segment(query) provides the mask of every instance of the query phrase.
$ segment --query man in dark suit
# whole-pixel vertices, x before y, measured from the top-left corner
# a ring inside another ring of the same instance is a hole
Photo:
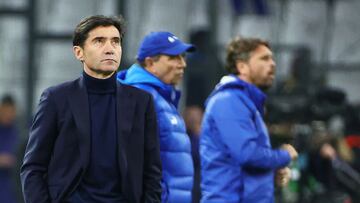
[[[83,63],[83,75],[78,79],[49,88],[44,91],[41,97],[37,112],[33,121],[21,171],[21,180],[24,197],[26,203],[59,202],[83,203],[94,202],[118,203],[129,202],[160,202],[161,188],[161,168],[157,130],[156,117],[151,96],[143,91],[116,82],[116,72],[121,60],[121,43],[123,36],[123,20],[116,17],[92,16],[81,21],[74,31],[73,50],[76,58]]]

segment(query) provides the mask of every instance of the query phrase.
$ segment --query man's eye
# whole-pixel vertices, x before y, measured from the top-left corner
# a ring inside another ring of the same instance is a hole
[[[184,56],[182,55],[176,55],[174,56],[169,56],[169,59],[172,60],[178,60],[182,58],[184,58]]]
[[[119,45],[120,44],[120,40],[113,40],[113,44],[115,44]]]
[[[261,58],[262,60],[267,61],[271,58],[269,56],[265,56]]]
[[[102,39],[95,39],[94,42],[97,43],[102,43]]]

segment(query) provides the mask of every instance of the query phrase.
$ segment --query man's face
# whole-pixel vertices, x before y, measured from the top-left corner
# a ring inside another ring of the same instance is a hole
[[[1,124],[5,126],[10,126],[14,121],[16,117],[16,107],[14,105],[4,104],[2,105],[0,105],[0,124]]]
[[[167,84],[173,85],[177,85],[181,80],[183,76],[186,65],[184,55],[169,56],[167,55],[159,55],[161,56],[157,59],[159,60],[154,60],[150,63],[151,64],[145,68],[156,76],[162,81]]]
[[[88,33],[88,37],[85,41],[83,47],[78,46],[74,46],[74,53],[77,59],[83,62],[84,71],[91,76],[97,78],[108,78],[116,71],[119,66],[121,59],[122,50],[119,31],[113,26],[100,26],[92,30]]]
[[[240,73],[245,75],[247,81],[255,85],[261,89],[266,89],[270,88],[274,80],[275,76],[275,69],[276,65],[273,59],[273,55],[271,50],[267,47],[263,45],[261,45],[251,53],[250,58],[247,63],[245,63],[246,68]]]

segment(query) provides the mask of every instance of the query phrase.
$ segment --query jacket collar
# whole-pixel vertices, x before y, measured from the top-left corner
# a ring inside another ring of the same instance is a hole
[[[74,85],[71,89],[68,99],[77,129],[77,131],[80,155],[82,163],[83,168],[86,169],[89,163],[90,145],[90,118],[88,97],[87,90],[83,76],[76,80]],[[134,97],[129,91],[125,91],[125,86],[117,82],[116,83],[116,94],[117,98],[116,107],[118,117],[117,122],[118,133],[119,157],[119,166],[122,179],[126,180],[127,169],[126,148],[126,140],[130,133],[132,127],[132,123],[134,114],[134,110],[136,105]],[[123,189],[127,186],[123,185]],[[120,119],[125,118],[127,119]]]
[[[129,69],[121,71],[118,73],[117,78],[121,83],[130,85],[143,84],[148,85],[153,87],[158,91],[161,96],[165,98],[168,102],[173,104],[176,108],[178,106],[179,98],[180,100],[181,92],[177,90],[176,90],[174,86],[166,84],[138,64],[133,64]]]
[[[257,109],[261,114],[263,117],[264,113],[264,105],[267,97],[266,96],[259,88],[254,85],[249,83],[242,80],[238,77],[236,75],[230,74],[231,75],[224,76],[216,86],[214,91],[213,92],[210,97],[218,92],[225,90],[223,89],[235,88],[243,90],[243,91],[248,98],[253,102]]]

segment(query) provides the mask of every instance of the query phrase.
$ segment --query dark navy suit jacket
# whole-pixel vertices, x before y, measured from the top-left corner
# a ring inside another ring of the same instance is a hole
[[[90,147],[90,117],[87,91],[82,77],[72,81],[68,82],[46,89],[43,93],[32,125],[21,171],[21,179],[24,198],[26,203],[59,202],[65,202],[80,182],[89,163]],[[157,132],[156,116],[151,96],[145,92],[129,86],[117,83],[117,96],[118,156],[118,163],[121,176],[121,192],[130,203],[145,202],[160,202],[161,190],[161,165]]]

